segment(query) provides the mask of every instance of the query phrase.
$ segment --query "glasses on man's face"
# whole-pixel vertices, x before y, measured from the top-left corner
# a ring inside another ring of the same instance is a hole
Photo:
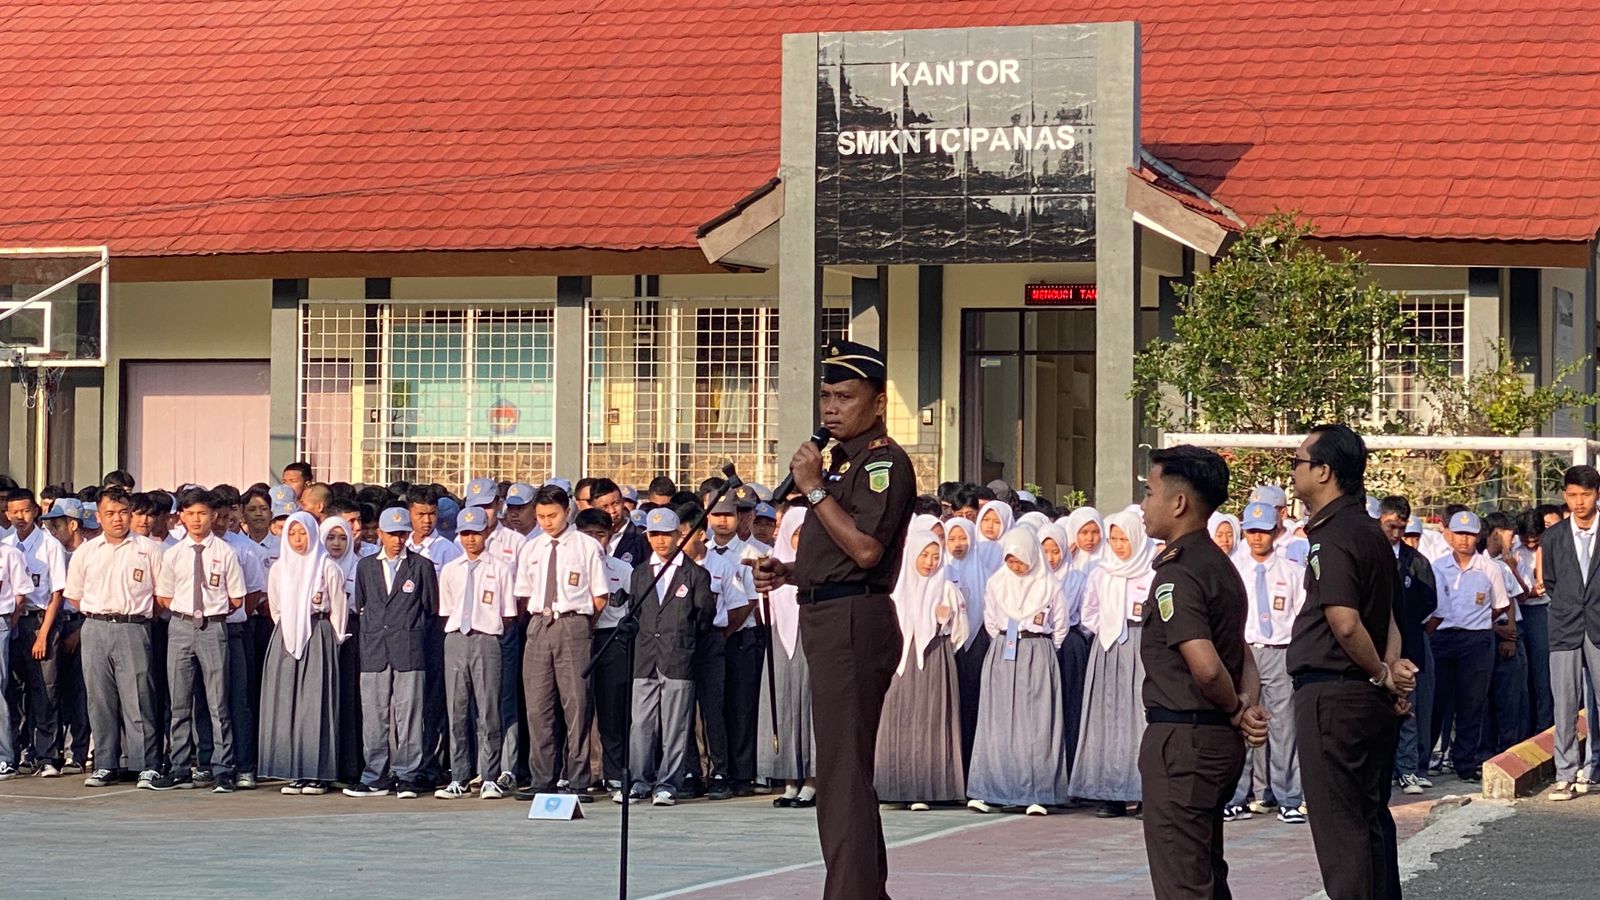
[[[1310,459],[1296,456],[1291,456],[1291,471],[1302,465],[1313,466],[1325,465],[1325,463]]]

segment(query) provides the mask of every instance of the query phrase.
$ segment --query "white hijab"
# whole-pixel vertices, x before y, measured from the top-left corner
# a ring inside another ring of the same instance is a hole
[[[322,523],[319,529],[319,537],[323,547],[326,551],[326,542],[330,533],[336,529],[346,534],[347,544],[343,557],[334,558],[330,552],[327,557],[341,570],[347,586],[353,583],[360,558],[356,543],[348,523],[340,516],[329,516]]]
[[[793,659],[798,645],[798,626],[799,616],[798,593],[795,587],[786,585],[770,592],[769,599],[773,628],[781,642],[787,658]],[[806,510],[801,507],[790,507],[783,515],[776,536],[771,556],[781,563],[792,564],[796,557],[793,541],[806,516]]]
[[[1097,509],[1086,506],[1075,510],[1065,518],[1063,527],[1071,546],[1071,567],[1086,574],[1104,560],[1107,550],[1105,524]],[[1100,542],[1092,553],[1083,553],[1076,549],[1078,533],[1087,525],[1092,523],[1097,526],[1101,534]]]
[[[1050,524],[1050,518],[1043,513],[1036,511],[1031,511],[1024,514],[1017,520],[1017,524],[1021,525],[1025,525],[1031,528],[1037,533],[1044,526]]]
[[[1030,529],[1016,529],[1007,533],[999,542],[1003,560],[1007,556],[1016,558],[1028,567],[1027,573],[1019,576],[1003,565],[987,582],[986,603],[993,605],[1001,619],[1026,622],[1047,609],[1056,592],[1056,584],[1050,577],[1042,561],[1038,538]]]
[[[980,509],[977,518],[974,522],[974,536],[978,543],[979,557],[985,567],[986,576],[992,576],[1003,564],[1003,554],[1000,549],[1000,542],[1012,528],[1014,523],[1013,512],[1010,506],[1002,501],[987,501]],[[1000,538],[990,539],[984,535],[981,524],[984,518],[991,510],[995,513],[1002,525]]]
[[[1141,517],[1128,510],[1107,517],[1104,538],[1109,542],[1111,527],[1122,531],[1130,543],[1131,553],[1126,560],[1118,558],[1114,552],[1108,552],[1096,572],[1100,627],[1096,638],[1102,649],[1109,651],[1112,645],[1126,640],[1128,621],[1128,586],[1131,581],[1148,574],[1155,547],[1148,537]]]
[[[914,655],[918,671],[924,668],[924,653],[941,628],[936,612],[937,607],[945,601],[948,583],[943,565],[937,566],[931,575],[925,576],[917,570],[917,557],[930,546],[938,547],[942,554],[943,546],[938,536],[927,525],[913,528],[908,532],[896,586],[891,595],[896,607],[903,643],[896,675],[904,674],[909,659]]]
[[[953,517],[945,523],[947,548],[950,532],[960,529],[967,535],[968,549],[966,555],[959,560],[947,552],[945,565],[947,581],[953,583],[962,595],[966,612],[967,629],[961,645],[964,650],[984,626],[984,596],[985,584],[990,574],[980,557],[975,524],[962,517]]]
[[[302,658],[311,635],[313,606],[317,594],[326,590],[325,564],[330,560],[322,544],[317,523],[309,513],[301,511],[290,516],[284,527],[280,559],[269,573],[269,595],[285,650],[297,660]],[[304,554],[294,551],[289,540],[289,530],[298,524],[307,532],[308,548]]]
[[[1212,538],[1214,544],[1216,533],[1222,524],[1231,525],[1234,543],[1233,552],[1229,554],[1230,558],[1236,557],[1244,543],[1241,522],[1237,517],[1221,512],[1214,512],[1208,521],[1208,535]]]
[[[1038,531],[1042,560],[1049,576],[1056,585],[1067,612],[1069,625],[1076,623],[1081,602],[1085,576],[1083,572],[1072,568],[1068,549],[1069,545],[1064,528],[1054,523],[1048,523]],[[1046,539],[1053,541],[1061,551],[1061,563],[1052,568],[1043,554],[1043,543]]]

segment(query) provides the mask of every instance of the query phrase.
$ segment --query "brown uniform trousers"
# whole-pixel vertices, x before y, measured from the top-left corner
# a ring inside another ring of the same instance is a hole
[[[1227,883],[1228,867],[1223,855],[1223,810],[1238,782],[1244,766],[1245,746],[1241,735],[1230,726],[1152,723],[1146,728],[1139,755],[1144,807],[1144,834],[1155,897],[1224,900],[1232,896]]]
[[[824,900],[866,900],[887,897],[887,857],[874,781],[875,747],[884,700],[901,652],[901,634],[892,602],[888,595],[858,595],[801,606],[800,615],[801,642],[810,668],[816,757],[818,827],[826,869]]]

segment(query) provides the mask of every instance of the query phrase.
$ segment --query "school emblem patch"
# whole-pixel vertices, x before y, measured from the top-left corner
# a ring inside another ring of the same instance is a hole
[[[1318,554],[1320,548],[1320,544],[1311,545],[1310,552],[1309,565],[1316,580],[1320,581],[1320,560]]]
[[[883,493],[890,484],[890,472],[893,465],[892,461],[884,460],[867,463],[865,469],[869,477],[869,489],[875,493]]]
[[[1168,583],[1158,587],[1155,593],[1157,604],[1158,614],[1163,622],[1169,622],[1174,613],[1174,593],[1175,585]]]

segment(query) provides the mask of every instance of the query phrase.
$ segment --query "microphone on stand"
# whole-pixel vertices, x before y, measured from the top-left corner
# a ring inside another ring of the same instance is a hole
[[[782,503],[795,485],[792,471],[777,485],[772,494],[774,503]],[[820,425],[809,438],[819,451],[823,449],[832,437],[826,427]]]

